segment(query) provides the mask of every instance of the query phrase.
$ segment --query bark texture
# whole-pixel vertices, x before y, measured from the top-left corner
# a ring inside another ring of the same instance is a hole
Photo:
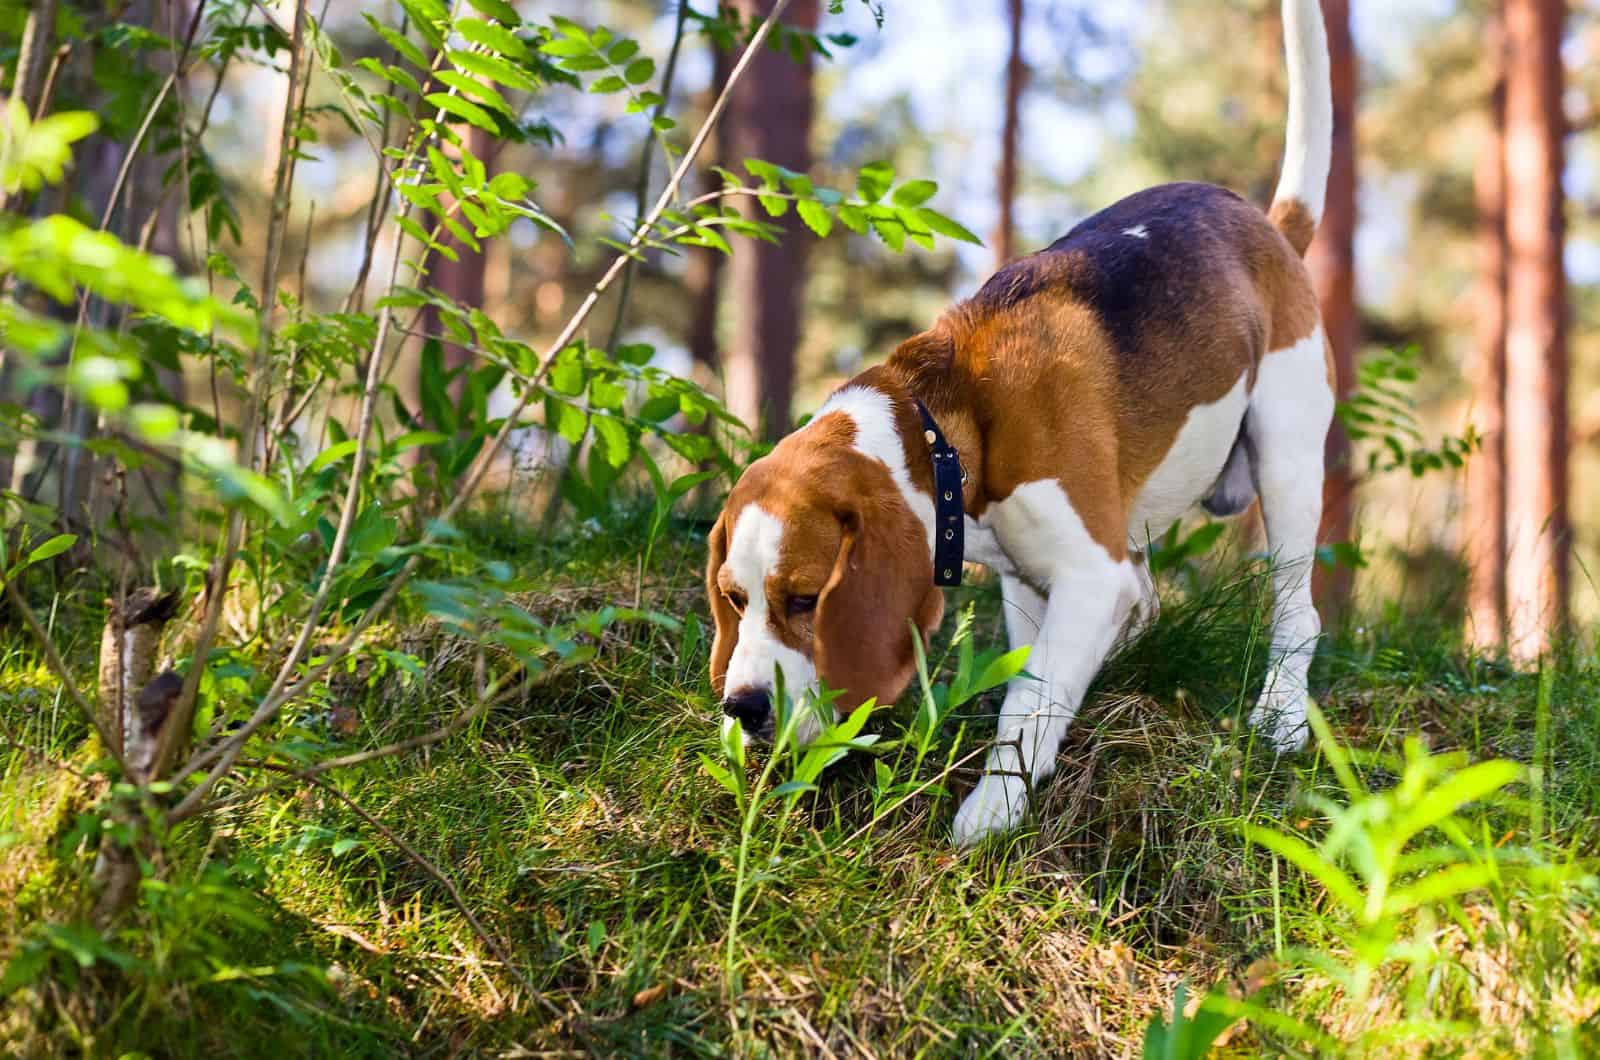
[[[1486,35],[1485,56],[1492,69],[1484,135],[1476,163],[1475,192],[1478,233],[1478,280],[1475,295],[1475,350],[1472,371],[1472,420],[1482,442],[1467,463],[1463,542],[1467,576],[1467,638],[1479,650],[1496,651],[1504,647],[1506,632],[1506,548],[1505,435],[1507,238],[1506,233],[1505,128],[1506,87],[1504,28],[1498,10],[1492,14]]]
[[[1506,34],[1506,226],[1508,257],[1506,292],[1506,497],[1508,650],[1514,659],[1528,662],[1547,650],[1567,619],[1569,521],[1567,507],[1567,303],[1563,257],[1564,244],[1562,66],[1560,49],[1565,13],[1562,0],[1506,0],[1504,11]]]
[[[736,244],[730,267],[730,288],[735,301],[733,337],[726,352],[725,382],[729,407],[760,437],[773,440],[785,434],[790,422],[806,272],[805,249],[810,238],[792,210],[779,221],[782,232],[777,245],[745,239]],[[730,100],[724,124],[730,160],[756,157],[803,173],[812,164],[809,141],[813,114],[812,59],[808,50],[798,62],[789,52],[768,46],[755,58]],[[795,0],[786,11],[788,25],[814,30],[818,15],[818,0]],[[735,5],[746,18],[764,17],[773,8],[772,0],[741,0]],[[746,203],[753,216],[766,219],[757,204]]]
[[[1358,68],[1351,32],[1348,0],[1322,0],[1329,49],[1333,116],[1332,153],[1324,215],[1307,254],[1335,364],[1336,394],[1342,401],[1355,387],[1355,361],[1360,342],[1360,321],[1357,303],[1354,241],[1357,219],[1356,131]],[[1351,541],[1354,527],[1354,481],[1349,437],[1336,419],[1326,440],[1323,513],[1318,542],[1334,543]],[[1342,565],[1331,570],[1318,566],[1316,596],[1327,615],[1337,615],[1348,605],[1354,570]]]

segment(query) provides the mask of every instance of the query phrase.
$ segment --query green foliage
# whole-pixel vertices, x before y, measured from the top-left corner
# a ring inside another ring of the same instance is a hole
[[[1467,899],[1490,899],[1502,907],[1519,892],[1559,897],[1594,888],[1595,878],[1586,867],[1566,859],[1548,860],[1540,846],[1542,823],[1534,812],[1533,844],[1514,846],[1496,837],[1504,821],[1492,825],[1494,811],[1524,818],[1530,803],[1507,796],[1506,788],[1529,780],[1525,766],[1505,760],[1471,761],[1463,751],[1430,753],[1417,736],[1406,737],[1402,756],[1359,752],[1343,747],[1315,706],[1309,715],[1319,748],[1342,788],[1343,802],[1312,793],[1304,797],[1307,810],[1327,822],[1315,844],[1283,825],[1242,824],[1244,838],[1313,879],[1331,901],[1327,921],[1338,943],[1327,948],[1299,948],[1283,954],[1326,976],[1355,1013],[1364,1013],[1380,976],[1396,975],[1405,983],[1403,1014],[1398,1021],[1360,1020],[1371,1025],[1346,1046],[1363,1051],[1417,1041],[1445,1042],[1474,1032],[1472,1026],[1433,1017],[1433,994],[1441,980],[1459,972],[1433,943],[1442,922],[1464,923]],[[1266,1014],[1272,1028],[1324,1048],[1328,1039],[1322,1030],[1289,1020],[1258,1003],[1229,1003],[1214,994],[1207,1003],[1237,1015]],[[1393,780],[1383,788],[1369,787],[1356,772],[1361,766]],[[1543,1027],[1541,1040],[1552,1040],[1571,1028]]]
[[[37,191],[46,184],[55,184],[62,180],[71,157],[72,145],[95,131],[98,121],[94,115],[86,112],[66,112],[48,116],[34,124],[21,100],[14,96],[7,101],[5,119],[0,125],[0,190],[10,195],[22,191]]]
[[[1406,468],[1414,478],[1431,472],[1463,467],[1466,458],[1481,442],[1470,425],[1463,436],[1442,435],[1436,445],[1428,446],[1416,417],[1412,390],[1419,377],[1418,365],[1419,349],[1413,346],[1395,350],[1389,350],[1364,358],[1358,369],[1358,388],[1352,396],[1338,403],[1335,413],[1352,441],[1369,443],[1365,466],[1371,475]]]
[[[1234,1021],[1233,1017],[1217,1011],[1203,1002],[1193,1015],[1186,1013],[1187,985],[1180,983],[1175,993],[1170,1022],[1159,1015],[1149,1022],[1143,1042],[1142,1060],[1202,1060],[1210,1053],[1213,1043]]]

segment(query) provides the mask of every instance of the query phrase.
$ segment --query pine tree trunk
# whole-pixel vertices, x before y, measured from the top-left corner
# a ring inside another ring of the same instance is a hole
[[[735,244],[730,276],[736,311],[734,335],[727,351],[725,380],[729,407],[760,437],[775,439],[786,433],[790,420],[805,282],[805,248],[810,237],[792,210],[779,221],[782,231],[778,245],[744,239]],[[813,111],[811,58],[808,52],[799,63],[788,53],[767,46],[755,59],[731,97],[725,120],[730,159],[758,158],[801,172],[809,171],[811,160],[809,141]],[[795,0],[788,10],[788,24],[811,29],[817,25],[818,0]],[[746,18],[761,17],[771,10],[773,0],[739,0],[736,6]],[[758,205],[747,203],[753,217],[768,219]]]
[[[1476,349],[1471,375],[1473,390],[1472,419],[1481,439],[1480,448],[1468,459],[1463,530],[1464,557],[1467,571],[1467,638],[1478,650],[1495,651],[1504,647],[1506,632],[1506,490],[1505,480],[1506,294],[1507,270],[1505,156],[1506,86],[1504,26],[1498,10],[1491,14],[1486,35],[1486,56],[1493,74],[1485,132],[1476,163],[1475,188],[1478,234],[1478,288],[1476,292]]]
[[[1562,108],[1563,70],[1560,50],[1565,12],[1562,0],[1506,0],[1505,11],[1507,46],[1505,173],[1508,259],[1506,313],[1506,496],[1508,649],[1515,660],[1532,661],[1548,648],[1566,622],[1569,530],[1567,507],[1567,367],[1562,174],[1565,125]]]
[[[1014,237],[1015,228],[1014,211],[1017,185],[1020,124],[1020,107],[1026,72],[1022,56],[1022,32],[1024,17],[1024,0],[1008,0],[1010,31],[1010,45],[1006,69],[1004,113],[1002,131],[1001,154],[998,176],[998,218],[994,240],[996,269],[1000,268],[1016,256]]]
[[[1335,364],[1336,392],[1342,400],[1355,386],[1355,357],[1360,341],[1360,323],[1356,300],[1354,240],[1357,219],[1355,126],[1358,83],[1356,55],[1351,35],[1348,0],[1322,0],[1329,48],[1333,115],[1332,155],[1325,210],[1317,234],[1307,254]],[[1325,448],[1325,474],[1320,543],[1349,542],[1352,537],[1355,481],[1350,462],[1350,441],[1337,419],[1329,433]],[[1348,605],[1353,579],[1352,569],[1342,565],[1331,570],[1318,566],[1316,595],[1326,615],[1337,615]]]

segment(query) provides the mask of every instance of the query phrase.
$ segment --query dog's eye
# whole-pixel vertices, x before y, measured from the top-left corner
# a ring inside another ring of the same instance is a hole
[[[815,611],[819,599],[814,595],[795,595],[789,597],[787,607],[789,615],[799,615],[808,614]]]
[[[738,614],[742,615],[746,609],[747,603],[747,599],[744,593],[736,590],[723,593],[729,603]]]

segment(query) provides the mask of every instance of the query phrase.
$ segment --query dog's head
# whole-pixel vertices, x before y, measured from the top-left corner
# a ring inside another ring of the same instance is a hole
[[[915,670],[911,624],[926,638],[943,616],[943,594],[934,586],[926,530],[907,503],[884,464],[852,447],[855,426],[847,416],[824,416],[778,445],[771,454],[751,465],[734,488],[710,536],[707,590],[716,627],[710,678],[726,713],[738,719],[747,735],[768,740],[773,736],[776,673],[781,671],[783,687],[801,714],[794,736],[802,746],[818,736],[821,724],[808,702],[821,684],[842,694],[832,704],[843,712],[872,697],[890,704],[906,686]]]

